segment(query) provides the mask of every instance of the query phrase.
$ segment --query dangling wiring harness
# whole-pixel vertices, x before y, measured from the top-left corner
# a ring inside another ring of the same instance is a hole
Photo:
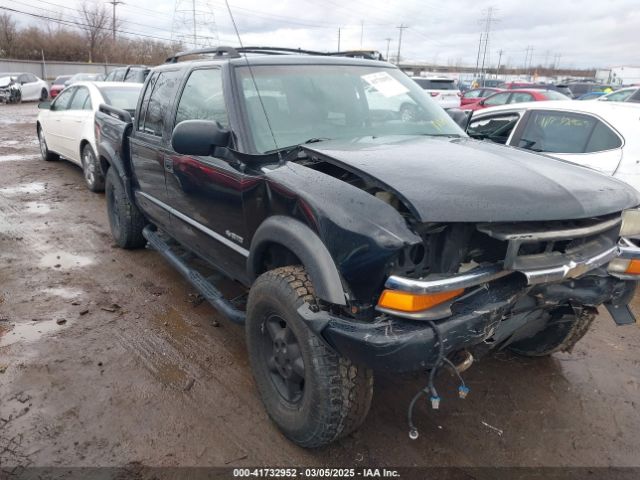
[[[413,440],[417,439],[419,435],[418,430],[413,422],[413,411],[416,403],[422,395],[429,397],[433,409],[439,409],[441,399],[435,387],[435,378],[440,367],[446,364],[455,373],[460,382],[458,389],[459,398],[465,399],[470,390],[466,385],[456,366],[446,357],[442,335],[437,325],[432,321],[428,321],[429,326],[433,329],[438,345],[438,356],[434,365],[429,374],[428,385],[416,393],[409,405],[408,412],[409,437]]]

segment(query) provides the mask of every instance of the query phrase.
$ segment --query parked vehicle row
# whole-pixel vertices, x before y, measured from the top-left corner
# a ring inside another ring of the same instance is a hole
[[[496,106],[509,104],[555,100],[569,100],[568,97],[554,90],[523,89],[521,90],[506,90],[494,93],[485,98],[481,99],[473,103],[467,103],[460,107],[464,110],[474,111]]]
[[[513,90],[494,93],[503,96],[505,107],[470,110],[469,136],[453,122],[430,93],[390,64],[372,60],[295,53],[272,48],[260,55],[251,49],[211,48],[212,59],[181,61],[195,51],[173,56],[165,64],[151,69],[135,101],[113,100],[131,84],[81,83],[68,87],[39,115],[38,130],[43,158],[50,161],[58,154],[94,166],[94,178],[104,178],[106,206],[113,239],[121,248],[153,247],[229,320],[244,325],[251,368],[266,412],[288,439],[304,447],[321,447],[354,431],[365,419],[372,401],[374,372],[427,372],[424,385],[407,406],[410,439],[418,436],[412,410],[422,395],[437,410],[441,401],[437,373],[447,368],[460,373],[490,351],[508,349],[522,356],[546,356],[558,351],[570,351],[588,330],[601,304],[619,325],[635,321],[628,307],[640,274],[640,250],[620,238],[640,235],[640,193],[616,178],[539,153],[561,149],[565,137],[582,137],[582,143],[566,154],[602,154],[619,168],[637,158],[633,140],[626,138],[639,121],[621,129],[603,111],[614,108],[630,111],[634,106],[602,102],[520,102],[512,95],[562,95],[552,90]],[[223,273],[244,289],[245,295],[230,301],[208,279],[211,269]],[[55,126],[84,115],[75,130],[87,133],[70,139],[67,129]],[[575,104],[601,109],[579,113],[568,109]],[[458,373],[460,399],[470,391]],[[95,157],[85,162],[81,154],[90,148]],[[567,110],[549,111],[547,107],[567,104]]]

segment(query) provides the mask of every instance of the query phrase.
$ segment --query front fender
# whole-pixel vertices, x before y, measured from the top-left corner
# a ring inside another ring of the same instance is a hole
[[[253,237],[247,264],[248,273],[251,280],[256,278],[261,257],[268,245],[272,243],[280,244],[294,253],[304,266],[312,281],[316,295],[321,299],[336,305],[346,305],[345,294],[341,279],[332,257],[320,238],[307,226],[301,222],[289,217],[278,215],[267,218],[260,226]]]

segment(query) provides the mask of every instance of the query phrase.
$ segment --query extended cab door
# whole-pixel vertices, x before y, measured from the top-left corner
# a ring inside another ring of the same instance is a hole
[[[253,176],[242,173],[220,158],[181,155],[171,151],[165,162],[169,203],[172,209],[171,228],[172,236],[234,278],[241,280],[246,277],[246,262],[249,240],[246,235],[242,200],[243,192],[255,185],[258,180]],[[193,70],[187,77],[175,109],[174,125],[189,119],[215,120],[224,127],[229,127],[223,87],[222,70],[210,67]]]
[[[536,109],[529,111],[522,121],[523,125],[512,138],[511,144],[518,147],[546,154],[600,171],[612,176],[619,164],[622,157],[622,138],[614,129],[597,117],[590,114],[569,112],[557,110]]]
[[[135,180],[137,184],[136,199],[147,215],[153,219],[156,224],[166,230],[169,226],[170,216],[167,203],[167,192],[165,183],[164,162],[166,147],[170,139],[170,133],[167,129],[166,120],[171,112],[179,81],[179,70],[163,70],[154,73],[145,86],[137,117],[134,122],[133,131],[130,137],[130,152]]]

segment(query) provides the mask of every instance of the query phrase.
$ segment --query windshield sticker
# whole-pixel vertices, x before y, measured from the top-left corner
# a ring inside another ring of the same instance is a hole
[[[393,97],[406,93],[410,90],[400,82],[394,78],[387,72],[377,72],[371,74],[363,75],[362,78],[384,96],[387,97]]]

